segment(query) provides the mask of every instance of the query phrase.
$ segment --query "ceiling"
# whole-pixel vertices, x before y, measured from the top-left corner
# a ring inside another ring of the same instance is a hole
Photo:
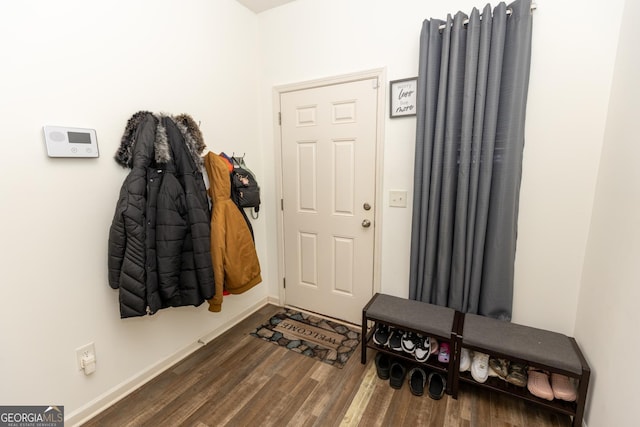
[[[264,11],[270,9],[277,7],[295,0],[236,0],[240,3],[249,9],[256,13],[259,13]]]

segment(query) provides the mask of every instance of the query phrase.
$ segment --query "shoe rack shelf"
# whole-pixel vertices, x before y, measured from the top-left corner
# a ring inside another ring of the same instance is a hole
[[[489,377],[485,383],[477,383],[468,372],[459,372],[459,364],[456,368],[453,388],[457,391],[459,380],[483,388],[510,395],[553,411],[573,417],[572,426],[581,427],[585,406],[590,375],[590,368],[575,339],[562,334],[477,315],[461,313],[457,336],[457,349],[463,348],[516,362],[551,373],[557,373],[574,379],[577,383],[577,398],[573,403],[558,399],[548,400],[536,396],[530,393],[527,387],[519,387],[496,377]]]
[[[363,343],[361,357],[361,362],[366,365],[367,348],[371,348],[391,355],[414,365],[419,365],[443,374],[447,380],[446,389],[447,395],[457,392],[452,389],[453,382],[453,367],[458,363],[454,349],[457,340],[456,325],[460,315],[452,309],[377,293],[363,309],[362,330]],[[432,355],[424,362],[419,362],[409,354],[378,345],[373,341],[374,327],[368,328],[369,321],[375,324],[384,324],[388,326],[428,336],[436,339],[438,343],[447,342],[450,348],[449,363],[438,362],[436,353]]]
[[[376,323],[380,323],[407,331],[411,331],[436,338],[440,342],[448,342],[450,349],[449,364],[439,363],[432,355],[423,365],[428,368],[446,374],[447,380],[446,392],[456,399],[460,382],[512,396],[573,418],[572,427],[581,427],[585,406],[590,375],[590,367],[574,338],[557,333],[472,314],[465,314],[452,309],[412,300],[404,299],[383,294],[375,294],[363,309],[362,328],[363,340],[361,362],[366,365],[368,347],[417,364],[421,364],[408,355],[379,346],[372,341]],[[476,382],[468,372],[459,372],[460,355],[462,347],[498,358],[503,358],[552,373],[558,373],[574,379],[577,384],[577,398],[573,403],[557,399],[550,401],[535,396],[528,391],[527,387],[518,387],[499,378],[489,377],[485,383]]]
[[[397,359],[404,360],[408,366],[413,365],[419,365],[438,372],[445,375],[447,378],[449,370],[449,363],[442,363],[437,360],[437,354],[429,356],[429,358],[424,362],[417,361],[412,355],[410,355],[403,351],[396,351],[384,346],[377,345],[372,339],[367,343],[367,347],[390,355]],[[388,324],[389,326],[408,331],[408,329],[400,325]],[[413,332],[420,333],[425,333],[423,332],[413,330]]]
[[[516,386],[498,378],[493,377],[489,377],[486,382],[481,384],[475,381],[468,372],[461,372],[458,379],[463,382],[468,383],[493,391],[513,396],[525,401],[541,406],[556,412],[571,416],[575,415],[575,404],[559,400],[549,401],[535,396],[528,392],[527,387],[520,387]]]

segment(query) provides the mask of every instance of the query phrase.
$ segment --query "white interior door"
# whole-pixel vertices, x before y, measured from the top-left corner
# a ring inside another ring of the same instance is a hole
[[[280,95],[281,116],[283,202],[284,265],[286,282],[285,297],[286,304],[354,323],[360,325],[362,309],[373,294],[376,174],[376,151],[378,87],[377,78],[355,81],[289,92]]]

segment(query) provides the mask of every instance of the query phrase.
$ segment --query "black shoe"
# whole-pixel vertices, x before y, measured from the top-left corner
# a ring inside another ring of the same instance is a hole
[[[403,351],[402,346],[402,337],[404,333],[403,331],[398,329],[394,329],[391,333],[389,337],[388,346],[391,349],[395,351]]]
[[[431,372],[428,377],[428,388],[429,396],[433,399],[438,400],[442,398],[444,394],[446,386],[446,381],[443,376],[435,372]]]
[[[381,352],[378,352],[375,357],[376,368],[377,372],[379,378],[385,380],[389,379],[391,362],[389,355]]]
[[[389,337],[389,328],[387,325],[383,324],[378,324],[373,336],[373,342],[380,346],[384,346],[387,345]]]
[[[427,374],[423,369],[419,368],[413,368],[408,375],[408,381],[411,393],[417,396],[422,396],[424,392],[424,388],[427,381]]]
[[[392,388],[399,389],[401,388],[405,378],[406,374],[406,369],[401,363],[397,362],[392,362],[390,370],[390,385]]]

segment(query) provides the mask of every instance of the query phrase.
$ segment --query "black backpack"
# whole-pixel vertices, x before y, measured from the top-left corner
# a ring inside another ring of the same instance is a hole
[[[244,161],[244,156],[242,157],[231,157],[234,168],[231,174],[231,181],[232,187],[231,194],[233,202],[240,208],[253,208],[252,218],[257,219],[260,205],[260,189],[254,174],[248,169]],[[255,217],[253,213],[255,211]]]

